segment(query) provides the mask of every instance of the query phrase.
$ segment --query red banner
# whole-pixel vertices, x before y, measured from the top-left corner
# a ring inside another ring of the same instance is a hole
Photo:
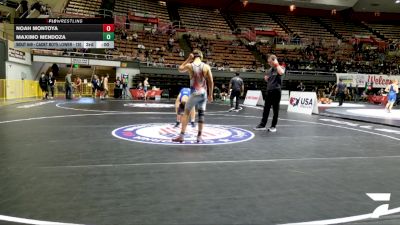
[[[135,89],[130,89],[130,92],[134,100],[135,99],[143,99],[145,95],[145,92],[143,90]],[[147,98],[155,98],[155,96],[161,96],[161,95],[163,91],[161,90],[150,90],[148,91],[147,92]]]
[[[374,104],[386,104],[387,102],[387,96],[377,96],[369,95],[368,98],[368,102]]]
[[[144,23],[148,23],[157,24],[159,23],[159,19],[157,18],[148,18],[142,17],[131,15],[129,15],[129,20],[132,21]]]
[[[278,34],[273,30],[268,31],[264,30],[255,30],[256,35],[269,36],[275,36]]]

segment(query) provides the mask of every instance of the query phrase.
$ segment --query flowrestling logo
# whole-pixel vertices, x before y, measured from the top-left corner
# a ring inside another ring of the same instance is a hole
[[[129,141],[150,144],[173,145],[215,145],[230,144],[248,141],[254,137],[254,133],[240,128],[218,125],[205,125],[202,135],[204,143],[196,143],[197,135],[197,128],[188,127],[185,136],[185,143],[175,143],[171,140],[180,134],[180,128],[176,128],[171,124],[154,123],[152,124],[140,124],[127,126],[116,129],[112,132],[112,135],[117,138]]]
[[[313,106],[313,99],[311,98],[295,97],[291,97],[289,102],[293,107],[308,108],[312,108]]]

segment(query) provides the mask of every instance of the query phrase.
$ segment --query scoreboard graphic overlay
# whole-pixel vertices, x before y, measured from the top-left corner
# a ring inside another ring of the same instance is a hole
[[[52,19],[48,18],[44,19],[34,19],[15,19],[14,28],[15,48],[62,48],[66,49],[73,48],[114,48],[114,32],[115,28],[113,18],[66,18]]]

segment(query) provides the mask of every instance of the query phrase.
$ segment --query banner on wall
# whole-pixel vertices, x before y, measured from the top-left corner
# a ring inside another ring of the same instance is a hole
[[[246,96],[244,103],[244,105],[251,106],[263,105],[264,104],[263,95],[262,97],[262,92],[259,90],[248,90]]]
[[[71,61],[72,64],[85,65],[89,65],[89,61],[88,59],[80,58],[72,58]]]
[[[388,85],[395,79],[400,80],[400,76],[393,76],[374,74],[364,74],[342,73],[336,73],[337,78],[337,82],[339,82],[339,79],[342,79],[344,83],[348,85],[352,84],[353,87],[360,87],[364,88],[368,83],[372,85],[375,88],[384,88]]]
[[[298,92],[292,91],[294,92],[290,92],[290,95],[288,108],[288,112],[291,112],[310,115],[314,113],[314,114],[318,114],[319,113],[317,97],[315,92]]]
[[[8,61],[28,65],[32,65],[30,50],[16,49],[14,47],[14,42],[9,40],[8,41],[8,47],[7,51]]]
[[[9,48],[8,51],[8,56],[10,61],[12,61],[11,57],[12,58],[15,58],[21,60],[26,61],[26,56],[25,52],[21,51],[18,50],[13,48]]]

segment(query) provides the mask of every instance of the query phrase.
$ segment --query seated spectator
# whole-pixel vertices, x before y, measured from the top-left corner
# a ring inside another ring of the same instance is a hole
[[[159,58],[159,62],[162,66],[165,62],[164,56],[162,56]]]
[[[147,58],[147,62],[146,60],[147,66],[153,65],[153,61],[154,63],[153,58],[150,54]]]
[[[225,60],[223,64],[224,69],[225,68],[228,68],[229,66],[229,62]]]
[[[221,93],[220,95],[222,100],[224,101],[227,99],[225,98],[229,96],[229,91],[226,87],[225,84],[222,84],[221,89]]]
[[[142,82],[139,82],[138,86],[137,84],[137,89],[139,90],[143,90],[143,86]]]
[[[213,90],[214,95],[214,99],[220,99],[221,97],[221,92],[217,85],[214,86],[214,92]]]
[[[185,57],[185,53],[183,49],[180,49],[179,54],[180,57]]]
[[[160,55],[164,55],[166,51],[166,48],[163,46],[162,46],[159,53]]]
[[[122,30],[121,33],[121,40],[126,40],[127,38],[127,34],[125,30]]]
[[[210,57],[211,55],[211,51],[208,47],[205,52],[206,56],[206,57]]]
[[[120,77],[118,76],[115,82],[115,88],[121,89],[122,87],[122,83]]]
[[[133,40],[133,36],[131,35],[129,35],[125,38],[129,41],[132,41]]]
[[[132,35],[133,41],[137,41],[138,39],[138,35],[135,31]]]
[[[172,46],[173,46],[173,45],[175,41],[173,37],[171,35],[168,41],[168,44]]]
[[[138,46],[139,49],[143,49],[144,51],[145,47],[142,43],[139,43]]]

